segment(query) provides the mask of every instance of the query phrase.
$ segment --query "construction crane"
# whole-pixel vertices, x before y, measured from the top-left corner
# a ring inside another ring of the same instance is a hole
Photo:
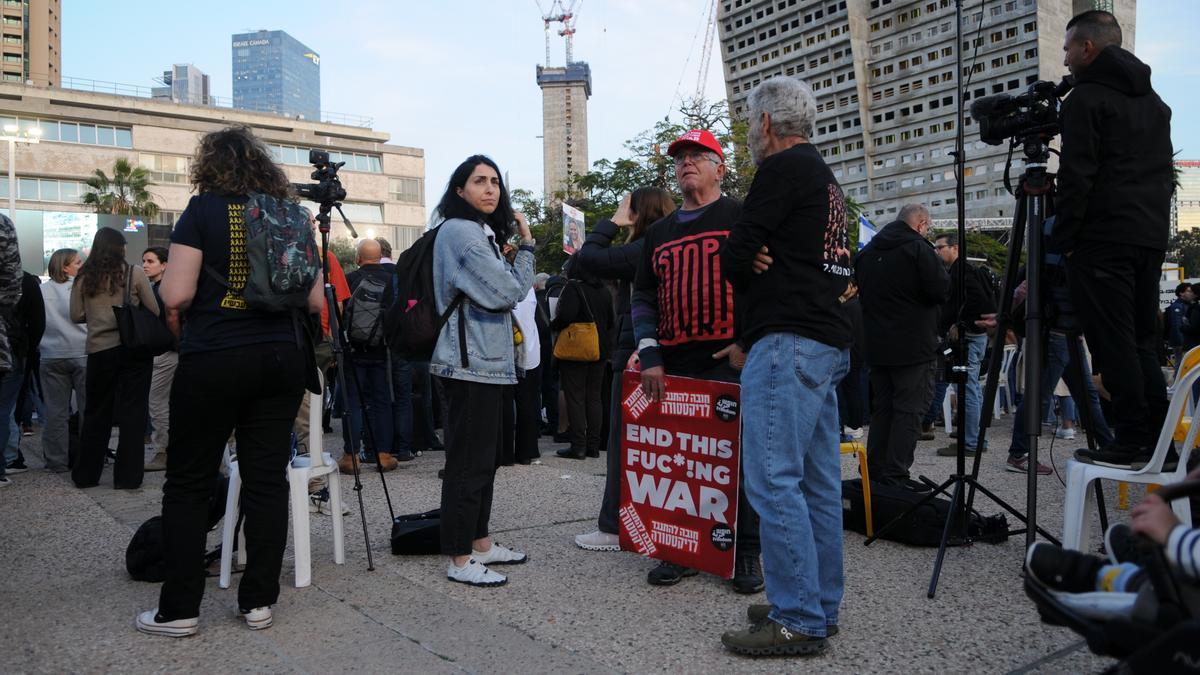
[[[707,18],[706,32],[699,65],[695,95],[698,100],[703,98],[710,64],[714,35],[716,31],[716,0],[710,0]]]
[[[550,28],[552,23],[561,23],[563,26],[562,30],[558,31],[558,35],[565,38],[566,65],[573,62],[573,36],[576,31],[574,26],[578,13],[577,6],[581,4],[580,0],[572,0],[565,8],[561,0],[554,0],[548,13],[542,9],[540,1],[535,0],[541,14],[544,25],[545,38],[546,66],[550,66]]]

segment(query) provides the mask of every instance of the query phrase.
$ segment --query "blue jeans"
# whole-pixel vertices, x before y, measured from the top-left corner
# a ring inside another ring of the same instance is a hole
[[[413,442],[413,398],[412,394],[413,372],[410,362],[393,353],[391,357],[391,384],[393,395],[393,401],[392,408],[393,412],[394,434],[393,448],[397,454],[401,455],[412,452]]]
[[[968,361],[967,366],[965,413],[965,446],[969,450],[975,450],[978,440],[982,403],[982,392],[980,384],[980,367],[987,348],[988,338],[986,334],[975,335],[967,334],[966,339]]]
[[[19,428],[13,420],[17,402],[24,378],[24,371],[25,359],[14,354],[12,358],[13,364],[13,369],[4,375],[0,383],[0,431],[0,437],[3,441],[0,446],[3,452],[2,460],[5,465],[15,462],[18,458],[18,449],[21,436]]]
[[[929,408],[922,421],[923,426],[932,426],[942,413],[944,400],[949,384],[939,376],[935,383],[934,393]]]
[[[1052,394],[1059,379],[1064,379],[1075,401],[1088,402],[1091,420],[1090,431],[1101,447],[1113,443],[1113,436],[1100,406],[1099,396],[1091,377],[1090,367],[1084,362],[1082,376],[1078,368],[1072,367],[1066,336],[1050,332],[1042,372],[1042,390],[1041,395],[1043,419],[1051,404]],[[1014,413],[1012,441],[1009,451],[1010,457],[1018,458],[1028,454],[1028,438],[1024,431],[1025,404],[1030,399],[1024,396]]]
[[[376,447],[367,449],[366,455],[373,460],[376,452],[392,453],[394,423],[387,367],[385,361],[369,361],[360,359],[353,364],[358,386],[350,378],[346,378],[346,410],[349,414],[350,424],[346,424],[347,420],[343,415],[343,433],[346,452],[358,452],[364,439],[373,439]],[[370,426],[370,436],[364,430],[364,408],[366,421]],[[358,395],[360,389],[365,400],[360,404]]]
[[[744,490],[759,516],[764,575],[771,620],[809,636],[826,637],[828,625],[836,625],[844,586],[840,454],[837,388],[848,369],[848,352],[790,333],[769,333],[754,344],[742,373],[743,451]]]

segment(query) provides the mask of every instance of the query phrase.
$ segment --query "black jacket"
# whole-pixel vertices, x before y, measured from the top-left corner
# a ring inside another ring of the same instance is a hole
[[[803,143],[768,156],[759,166],[745,200],[740,218],[732,229],[720,255],[723,272],[736,290],[744,294],[744,321],[740,338],[747,346],[771,331],[793,333],[833,347],[846,348],[852,340],[851,325],[838,300],[846,289],[852,272],[843,192],[814,145]],[[774,260],[770,268],[759,275],[753,272],[754,257],[765,244]]]
[[[985,281],[981,271],[960,256],[949,269],[950,287],[949,296],[941,311],[938,328],[939,334],[945,334],[957,320],[961,294],[959,283],[959,267],[966,263],[966,299],[962,315],[964,321],[968,327],[967,333],[978,333],[982,331],[975,327],[975,323],[983,314],[996,313],[995,291]]]
[[[894,221],[879,231],[857,257],[856,274],[862,306],[865,341],[865,357],[869,366],[900,366],[931,362],[936,358],[938,311],[948,296],[950,283],[949,275],[930,243],[903,221]]]
[[[552,331],[561,331],[571,323],[593,321],[597,324],[601,362],[607,359],[611,356],[612,308],[612,300],[610,292],[600,280],[570,280],[559,297],[555,315],[549,324]]]
[[[1071,252],[1080,242],[1100,242],[1139,246],[1163,251],[1167,248],[1173,179],[1170,129],[1171,111],[1151,88],[1150,68],[1124,49],[1112,45],[1104,49],[1078,79],[1073,91],[1065,100],[1061,108],[1062,144],[1056,204],[1057,222],[1052,235],[1052,251]]]
[[[618,281],[618,292],[614,302],[616,314],[615,349],[614,358],[623,352],[625,358],[636,349],[631,310],[631,297],[632,285],[643,250],[643,240],[639,240],[618,246],[611,246],[619,227],[609,219],[602,219],[594,226],[577,255],[577,260],[588,273],[602,279]],[[623,370],[625,365],[623,361],[618,366]]]

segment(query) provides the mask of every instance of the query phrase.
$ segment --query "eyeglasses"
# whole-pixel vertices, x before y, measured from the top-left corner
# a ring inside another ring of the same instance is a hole
[[[703,160],[708,160],[719,166],[722,162],[718,159],[713,157],[712,153],[708,151],[683,151],[674,157],[675,166],[680,167],[690,160],[693,164],[697,164]]]
[[[944,248],[947,248],[951,245],[947,244],[935,244],[934,246],[935,250],[940,250]]]

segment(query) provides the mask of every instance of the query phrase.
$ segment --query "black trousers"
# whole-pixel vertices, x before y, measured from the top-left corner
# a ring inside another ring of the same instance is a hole
[[[867,443],[868,467],[872,480],[907,478],[913,461],[915,448],[921,431],[921,423],[933,394],[934,382],[934,361],[902,366],[870,366],[870,385],[874,395]]]
[[[441,377],[446,400],[445,447],[446,458],[441,500],[441,553],[450,556],[470,555],[472,549],[472,541],[488,536],[496,467],[501,439],[502,405],[505,385],[480,383]]]
[[[1157,360],[1159,280],[1165,252],[1139,247],[1086,241],[1075,248],[1068,260],[1068,276],[1072,300],[1093,358],[1094,371],[1099,372],[1112,400],[1112,416],[1108,418],[1118,443],[1127,446],[1154,446],[1165,419],[1168,403],[1165,381]]]
[[[119,427],[119,439],[113,473],[114,487],[133,489],[142,485],[144,462],[144,437],[148,412],[148,401],[153,365],[153,357],[131,353],[123,346],[88,354],[85,384],[86,398],[80,452],[72,471],[73,482],[80,487],[91,487],[99,483],[114,420]]]
[[[604,384],[604,374],[608,364],[604,361],[590,363],[561,361],[558,364],[561,387],[566,400],[571,448],[577,451],[586,451],[592,454],[599,453],[603,437],[603,415],[601,389]]]
[[[209,503],[227,439],[236,432],[247,562],[238,590],[238,604],[243,610],[272,605],[278,600],[280,571],[288,530],[289,485],[286,471],[290,455],[290,435],[305,387],[305,359],[297,345],[286,343],[265,343],[226,350],[181,355],[170,396],[170,437],[162,511],[164,534],[166,578],[160,594],[159,611],[166,621],[198,616],[205,585],[204,559]]]
[[[502,422],[503,427],[502,442],[497,462],[497,466],[509,466],[518,461],[527,463],[540,456],[538,441],[540,434],[540,410],[541,366],[525,371],[524,375],[519,375],[517,385],[505,385],[502,406],[503,417]]]
[[[624,367],[633,351],[620,350],[614,353],[612,360],[612,378],[609,408],[610,423],[607,441],[606,466],[606,478],[603,499],[598,519],[598,530],[608,534],[619,534],[618,512],[620,505],[620,498],[622,474],[621,437],[623,428],[621,409]]]

